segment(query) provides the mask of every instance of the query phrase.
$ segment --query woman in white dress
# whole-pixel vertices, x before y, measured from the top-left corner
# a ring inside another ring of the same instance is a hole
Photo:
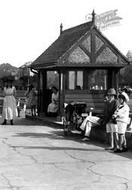
[[[15,97],[16,93],[16,89],[15,88],[12,84],[13,81],[9,79],[7,79],[3,92],[4,98],[3,106],[2,115],[3,122],[2,125],[6,125],[7,124],[7,120],[10,120],[11,125],[13,125],[13,120],[16,116],[17,114],[16,101]]]
[[[58,89],[54,86],[53,85],[52,90],[53,94],[52,92],[51,102],[48,106],[47,112],[49,116],[57,116],[58,108],[58,100],[59,96]]]

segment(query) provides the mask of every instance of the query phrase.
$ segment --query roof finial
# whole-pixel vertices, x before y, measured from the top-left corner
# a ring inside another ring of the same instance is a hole
[[[93,9],[92,16],[92,20],[94,26],[95,24],[95,15],[96,15]]]
[[[60,35],[61,35],[63,30],[63,26],[61,22],[60,27]]]

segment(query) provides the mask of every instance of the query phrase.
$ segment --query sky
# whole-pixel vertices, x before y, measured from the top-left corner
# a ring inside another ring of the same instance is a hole
[[[118,16],[123,17],[119,25],[113,26],[101,31],[105,37],[106,37],[125,55],[127,54],[128,50],[132,50],[132,13],[131,9],[132,5],[131,0],[109,0],[111,1],[103,0],[0,0],[0,64],[5,63],[9,63],[14,66],[19,67],[28,62],[33,61],[51,45],[58,37],[60,33],[60,24],[63,23],[63,30],[70,28],[83,23],[87,22],[86,18],[88,14],[92,14],[93,8],[96,14],[100,14],[108,11],[118,9]]]

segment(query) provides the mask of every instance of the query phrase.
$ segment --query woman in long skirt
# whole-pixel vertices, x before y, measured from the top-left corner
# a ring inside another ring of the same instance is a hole
[[[3,108],[2,113],[2,117],[3,121],[2,125],[6,125],[7,124],[7,120],[10,120],[10,124],[13,125],[13,121],[17,114],[16,101],[15,97],[16,91],[15,87],[12,84],[13,81],[12,80],[8,80],[7,78],[6,84],[4,88],[3,94],[4,96]]]

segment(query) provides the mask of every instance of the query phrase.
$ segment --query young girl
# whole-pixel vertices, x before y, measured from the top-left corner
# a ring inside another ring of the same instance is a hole
[[[33,84],[29,85],[29,88],[25,95],[26,95],[27,99],[27,108],[28,106],[31,110],[31,112],[32,116],[36,116],[37,112],[36,114],[37,104],[37,92],[33,85],[31,85]]]
[[[117,153],[119,152],[122,152],[127,151],[126,144],[125,134],[128,123],[129,117],[129,111],[130,109],[128,105],[127,104],[128,100],[129,102],[129,98],[127,94],[128,93],[123,92],[118,96],[119,100],[119,105],[117,109],[113,115],[113,119],[116,119],[117,123],[118,135],[118,139],[119,139],[116,149],[113,151]]]

